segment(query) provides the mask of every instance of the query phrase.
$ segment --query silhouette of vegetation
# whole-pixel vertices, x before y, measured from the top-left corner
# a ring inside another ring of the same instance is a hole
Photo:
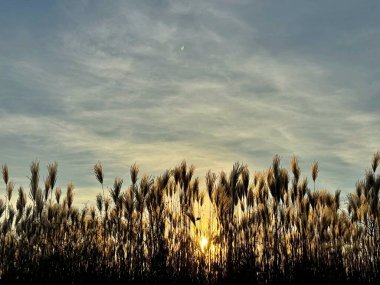
[[[40,183],[40,168],[38,160],[30,164],[29,195],[19,186],[15,209],[11,202],[15,184],[10,178],[7,164],[2,167],[4,199],[0,199],[0,284],[15,284],[52,282],[56,284],[151,283],[155,284],[174,283],[210,284],[240,282],[255,284],[290,283],[341,284],[378,283],[380,270],[380,208],[379,203],[380,175],[376,172],[380,163],[380,153],[376,152],[371,166],[342,205],[340,191],[332,192],[316,188],[319,170],[318,163],[313,161],[310,172],[313,182],[311,191],[306,177],[302,177],[297,158],[293,157],[290,163],[290,171],[283,167],[278,155],[274,156],[272,164],[267,170],[251,173],[246,165],[235,163],[229,173],[222,172],[218,174],[208,171],[203,182],[194,175],[195,168],[184,161],[156,178],[140,174],[136,163],[130,167],[130,185],[126,186],[122,178],[116,177],[110,189],[104,186],[104,168],[100,161],[94,167],[94,174],[101,187],[92,205],[80,209],[74,206],[75,188],[73,184],[67,185],[65,194],[56,186],[58,165],[55,161],[47,166],[47,175],[42,190]]]

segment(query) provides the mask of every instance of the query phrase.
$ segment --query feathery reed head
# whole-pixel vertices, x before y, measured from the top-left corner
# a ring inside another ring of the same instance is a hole
[[[211,202],[212,200],[212,198],[213,192],[215,188],[215,182],[217,177],[216,174],[211,172],[209,169],[206,175],[206,184],[208,196]]]
[[[2,166],[2,170],[3,180],[6,185],[7,185],[9,180],[9,175],[8,168],[7,164],[5,164]]]
[[[58,164],[57,162],[52,162],[54,163],[49,163],[47,167],[48,172],[48,176],[47,180],[49,181],[50,190],[52,190],[54,189],[57,178]]]
[[[312,176],[313,181],[315,182],[318,176],[319,171],[318,162],[316,161],[314,161],[311,166],[311,170]]]
[[[298,159],[297,160],[296,156],[293,156],[291,160],[291,164],[290,164],[293,175],[294,175],[295,181],[298,181],[301,174],[301,171],[299,166]]]
[[[12,195],[15,184],[13,181],[9,181],[7,184],[6,189],[8,202],[9,200],[10,202]]]
[[[96,178],[101,185],[103,185],[103,182],[104,176],[102,163],[99,161],[95,164],[94,169],[94,173]]]
[[[273,158],[272,164],[272,168],[275,175],[277,175],[277,173],[279,173],[281,159],[279,155],[277,153]]]
[[[138,178],[139,168],[135,162],[130,168],[130,175],[133,186],[134,185],[137,183]]]
[[[39,183],[39,162],[36,160],[32,162],[30,166],[31,175],[30,180],[30,194],[31,198],[35,201]]]
[[[103,198],[101,194],[99,194],[101,193],[97,194],[96,199],[96,204],[98,209],[100,213],[102,213],[103,205]]]
[[[121,192],[121,188],[123,183],[123,179],[119,178],[121,177],[116,177],[114,181],[114,184],[113,189],[110,190],[110,193],[113,200],[116,205],[119,198]]]
[[[376,151],[378,152],[374,153],[372,161],[372,168],[373,172],[376,172],[378,166],[380,162],[380,151]]]
[[[72,206],[74,193],[73,194],[74,188],[74,187],[73,183],[70,183],[69,185],[68,183],[66,195],[67,205],[70,210]]]
[[[57,204],[61,203],[60,202],[61,192],[62,194],[61,188],[57,187],[55,191],[55,195]]]
[[[45,201],[47,201],[50,189],[50,180],[48,176],[45,180],[44,186],[45,186],[44,192],[45,194]]]
[[[26,195],[22,187],[20,187],[19,190],[19,195],[18,199],[16,203],[16,208],[20,214],[20,216],[23,212],[25,208],[27,201]]]

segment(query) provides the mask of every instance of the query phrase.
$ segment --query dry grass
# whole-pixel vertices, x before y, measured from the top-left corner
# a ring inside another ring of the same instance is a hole
[[[95,177],[102,187],[102,193],[97,193],[93,206],[77,209],[74,202],[74,185],[70,182],[62,202],[60,187],[55,188],[55,201],[52,197],[57,178],[58,163],[48,164],[43,194],[39,184],[39,162],[34,160],[31,165],[29,200],[22,187],[18,188],[16,208],[9,202],[15,185],[9,178],[8,168],[5,164],[2,169],[3,174],[5,201],[0,198],[0,284],[10,284],[35,282],[76,283],[91,283],[95,284],[116,282],[145,283],[213,283],[238,282],[261,283],[376,283],[379,279],[380,257],[380,210],[379,203],[380,177],[376,172],[380,159],[380,154],[375,153],[371,167],[357,184],[354,192],[349,195],[342,209],[340,191],[333,192],[315,188],[319,170],[317,161],[312,164],[311,173],[315,191],[310,190],[307,178],[302,176],[296,157],[291,158],[290,173],[282,166],[280,156],[274,156],[272,165],[266,170],[251,173],[246,165],[235,163],[229,174],[222,172],[218,174],[208,171],[203,183],[195,174],[195,167],[184,162],[155,178],[145,175],[139,178],[139,167],[135,164],[130,167],[130,185],[123,186],[123,179],[117,176],[107,194],[104,190],[104,169],[99,161],[94,167]]]

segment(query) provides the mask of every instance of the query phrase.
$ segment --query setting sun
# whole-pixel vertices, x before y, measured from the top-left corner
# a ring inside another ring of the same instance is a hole
[[[205,250],[208,245],[208,241],[207,237],[203,236],[200,241],[200,245],[202,252]]]

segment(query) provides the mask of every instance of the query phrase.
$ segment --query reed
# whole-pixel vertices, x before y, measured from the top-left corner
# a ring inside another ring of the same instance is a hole
[[[95,195],[93,204],[80,209],[75,206],[74,185],[68,183],[66,194],[61,202],[62,191],[57,184],[57,163],[48,164],[46,178],[43,182],[44,190],[40,188],[39,161],[33,161],[30,166],[31,171],[29,197],[22,186],[18,187],[17,199],[14,207],[11,200],[15,185],[10,179],[7,165],[2,166],[3,179],[5,186],[5,200],[0,198],[0,284],[21,284],[37,282],[46,282],[82,284],[125,283],[186,283],[205,284],[248,282],[256,284],[298,283],[378,283],[380,266],[380,209],[379,204],[380,176],[377,172],[380,161],[380,155],[378,151],[373,157],[371,166],[357,183],[354,191],[347,196],[346,203],[342,203],[340,190],[333,192],[322,188],[316,189],[316,181],[319,171],[318,162],[312,162],[311,173],[314,189],[310,190],[307,178],[303,177],[296,156],[291,159],[289,171],[282,166],[280,157],[276,154],[267,170],[251,172],[246,165],[235,163],[230,171],[216,174],[208,170],[203,180],[195,176],[195,167],[183,161],[171,170],[166,170],[159,176],[140,175],[139,167],[134,163],[130,169],[130,185],[124,185],[122,177],[117,177],[105,193],[103,166],[99,161],[94,167],[95,178],[101,184],[102,193]],[[51,199],[55,188],[55,200]]]

